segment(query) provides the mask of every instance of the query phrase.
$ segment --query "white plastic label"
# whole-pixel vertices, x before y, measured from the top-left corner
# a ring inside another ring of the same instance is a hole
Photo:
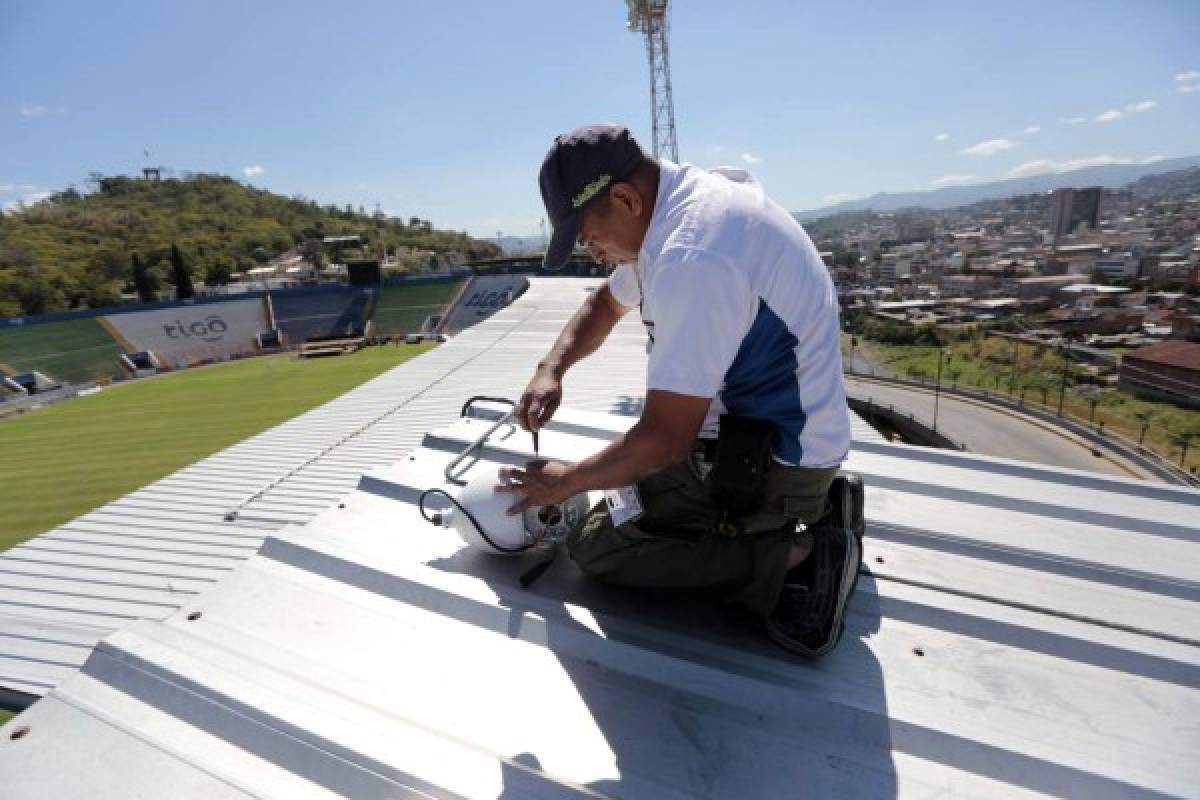
[[[627,522],[634,521],[642,515],[643,508],[639,493],[636,486],[627,486],[612,490],[604,490],[605,500],[614,526],[618,526]]]

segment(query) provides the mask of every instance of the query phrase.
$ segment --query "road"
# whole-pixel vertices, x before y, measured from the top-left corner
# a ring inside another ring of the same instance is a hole
[[[982,403],[963,400],[941,394],[938,406],[937,430],[952,439],[964,443],[970,452],[981,454],[1121,476],[1157,480],[1114,454],[1093,455],[1091,446],[1069,433],[1016,413],[991,407]],[[919,420],[931,425],[934,411],[934,393],[930,390],[913,389],[847,377],[846,382],[848,395],[864,400],[871,398],[877,404],[890,405],[916,415]]]

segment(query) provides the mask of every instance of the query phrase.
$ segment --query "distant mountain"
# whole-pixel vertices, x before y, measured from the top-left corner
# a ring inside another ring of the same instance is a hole
[[[1175,201],[1195,196],[1200,196],[1200,166],[1189,169],[1144,177],[1124,188],[1137,197],[1152,201]]]
[[[490,240],[499,244],[505,255],[515,256],[539,254],[545,251],[546,237],[539,235],[530,235],[528,236],[503,236],[498,239]]]
[[[1200,156],[1161,160],[1150,164],[1114,165],[1091,167],[1060,173],[1050,173],[975,185],[949,187],[933,190],[896,193],[879,193],[866,198],[848,201],[825,207],[794,213],[797,219],[804,221],[846,212],[867,210],[888,211],[914,207],[935,210],[949,209],[991,199],[999,199],[1066,187],[1101,186],[1108,188],[1119,188],[1144,177],[1200,166]]]

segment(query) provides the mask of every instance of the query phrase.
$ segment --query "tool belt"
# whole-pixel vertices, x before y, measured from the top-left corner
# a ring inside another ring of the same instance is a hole
[[[709,479],[712,496],[720,512],[717,530],[728,535],[744,532],[744,519],[761,509],[766,499],[767,473],[770,466],[777,432],[774,425],[762,420],[726,414],[720,417],[720,425]]]

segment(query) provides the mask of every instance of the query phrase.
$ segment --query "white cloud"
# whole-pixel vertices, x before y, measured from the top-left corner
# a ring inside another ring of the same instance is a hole
[[[48,191],[37,191],[25,195],[17,200],[10,201],[4,204],[3,209],[6,212],[18,211],[31,206],[51,196],[52,193]]]
[[[265,168],[260,165],[253,165],[242,168],[243,173],[248,177],[257,177],[263,175],[265,172]]]
[[[1176,92],[1182,94],[1191,93],[1200,91],[1200,83],[1196,84],[1182,85],[1175,89]]]
[[[714,144],[709,147],[711,152],[716,153],[723,153],[726,149],[724,145],[718,144]]]
[[[854,195],[847,193],[834,193],[825,195],[822,199],[823,204],[834,204],[853,199]]]
[[[1085,123],[1089,120],[1086,116],[1077,116],[1075,117],[1067,118],[1062,120],[1063,123],[1069,125],[1077,125]]]
[[[1176,82],[1187,83],[1200,80],[1200,71],[1193,70],[1189,70],[1176,75],[1174,79]]]
[[[1111,109],[1097,116],[1096,121],[1104,123],[1111,122],[1121,119],[1128,114],[1143,113],[1151,110],[1157,106],[1157,102],[1153,100],[1145,100],[1140,102],[1126,105],[1123,110]]]
[[[1005,178],[1017,178],[1049,173],[1060,173],[1090,167],[1133,163],[1131,159],[1123,158],[1117,158],[1106,154],[1096,156],[1060,161],[1042,159],[1026,162],[1015,167],[1006,174]]]
[[[33,104],[23,104],[20,108],[20,114],[25,117],[30,118],[45,115],[49,110],[46,106]]]
[[[1089,167],[1126,164],[1131,163],[1131,160],[1126,158],[1117,158],[1107,155],[1097,156],[1068,160],[1059,163],[1059,172],[1065,172]]]
[[[1031,175],[1047,173],[1056,171],[1056,162],[1046,159],[1041,159],[1026,162],[1010,170],[1004,177],[1011,178],[1025,177]]]
[[[756,165],[762,163],[763,159],[750,153],[746,152],[741,154],[741,157],[744,162],[749,165]]]
[[[0,184],[0,193],[27,192],[35,191],[37,187],[31,184],[22,184],[9,183],[5,184]]]
[[[1014,148],[1016,144],[1008,139],[998,138],[996,139],[987,140],[961,150],[960,153],[965,155],[980,156],[991,156],[1004,151]]]
[[[1156,163],[1160,161],[1165,160],[1165,156],[1161,154],[1156,154],[1142,159],[1141,164],[1151,164]]]
[[[949,134],[942,132],[944,133],[939,133],[934,137],[934,141],[939,142],[943,142],[949,140],[950,138]]]
[[[931,185],[941,187],[963,185],[971,182],[977,180],[976,176],[972,175],[945,175],[931,181]]]
[[[1028,135],[1038,134],[1041,130],[1041,126],[1033,125],[1035,126],[1029,126],[1024,129],[1024,133]]]

